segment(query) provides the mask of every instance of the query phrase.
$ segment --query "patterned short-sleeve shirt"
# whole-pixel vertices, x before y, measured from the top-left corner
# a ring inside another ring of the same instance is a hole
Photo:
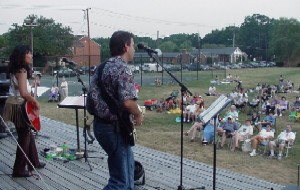
[[[123,106],[124,101],[129,100],[137,100],[137,95],[134,84],[134,78],[133,74],[125,61],[119,56],[113,57],[107,60],[107,62],[103,70],[101,78],[99,78],[97,70],[93,76],[91,83],[96,82],[100,82],[96,80],[101,80],[108,94],[118,100],[119,106]],[[117,120],[117,117],[109,111],[108,106],[102,98],[100,98],[98,106],[104,111],[100,114],[101,118],[112,120]]]

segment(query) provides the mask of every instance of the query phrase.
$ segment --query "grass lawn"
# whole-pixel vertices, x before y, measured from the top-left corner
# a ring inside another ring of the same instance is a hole
[[[289,154],[289,157],[279,161],[275,159],[271,160],[263,156],[251,157],[247,154],[240,151],[232,152],[227,149],[217,150],[217,167],[226,169],[237,172],[254,176],[278,183],[283,184],[297,184],[297,166],[300,162],[300,138],[297,136],[295,145]],[[145,115],[145,121],[143,125],[137,128],[138,132],[138,143],[147,147],[159,150],[180,156],[180,123],[176,123],[175,119],[179,114],[158,113],[155,111],[147,111]],[[239,75],[243,83],[243,87],[248,88],[254,88],[257,83],[262,83],[277,84],[281,74],[285,80],[293,80],[296,89],[300,84],[300,68],[258,68],[256,69],[251,69],[227,70],[232,76]],[[184,157],[208,164],[213,164],[213,145],[202,146],[199,139],[195,142],[190,142],[188,137],[184,137]],[[67,109],[58,109],[56,104],[52,103],[47,103],[47,99],[41,99],[41,115],[70,124],[75,125],[75,111]],[[192,93],[200,93],[204,99],[206,109],[218,97],[208,97],[204,95],[208,90],[213,74],[210,72],[199,72],[199,77],[201,80],[188,81],[190,82],[183,82]],[[139,95],[139,104],[143,105],[144,100],[152,98],[158,99],[168,97],[173,90],[180,90],[180,87],[176,85],[164,85],[160,87],[156,87],[152,86],[142,86]],[[277,117],[277,135],[283,130],[287,123],[292,124],[293,131],[300,132],[300,122],[288,122],[288,113],[281,117]],[[217,92],[226,94],[231,92],[237,84],[233,83],[230,85],[223,85],[217,86]],[[286,94],[278,94],[279,97],[286,96],[290,103],[295,102],[295,97],[299,95],[295,93],[288,93]],[[196,71],[191,72],[183,72],[183,77],[196,76]],[[241,112],[239,118],[240,122],[243,122],[247,116],[246,112]],[[192,125],[184,123],[184,132]],[[81,121],[81,125],[83,122],[83,112],[80,110]],[[256,93],[248,94],[250,101]]]

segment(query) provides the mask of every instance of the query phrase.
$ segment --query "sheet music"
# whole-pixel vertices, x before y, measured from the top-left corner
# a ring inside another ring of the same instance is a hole
[[[58,105],[59,108],[63,108],[78,109],[83,109],[84,107],[84,97],[82,96],[69,96],[67,97],[60,103]]]
[[[202,122],[206,124],[208,122],[216,115],[224,109],[232,100],[232,99],[225,97],[227,96],[221,95],[217,100],[212,103],[210,107],[200,114],[199,117]]]

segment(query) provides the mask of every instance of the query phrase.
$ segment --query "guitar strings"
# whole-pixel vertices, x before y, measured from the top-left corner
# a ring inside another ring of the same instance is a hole
[[[1,122],[6,128],[8,132],[9,132],[13,139],[16,143],[18,147],[21,151],[30,165],[32,166],[34,170],[37,174],[34,175],[38,175],[38,178],[35,179],[41,179],[41,180],[48,190],[50,190],[49,186],[46,183],[39,172],[36,169],[33,165],[31,161],[29,159],[24,151],[21,147],[16,139],[12,133],[10,129],[7,125],[2,116],[0,114]]]

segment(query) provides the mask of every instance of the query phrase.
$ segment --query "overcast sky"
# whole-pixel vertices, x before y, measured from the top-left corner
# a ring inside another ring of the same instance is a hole
[[[221,29],[225,27],[234,25],[238,26],[243,22],[245,17],[255,14],[260,14],[277,19],[281,17],[291,18],[295,18],[300,21],[300,0],[25,0],[0,0],[0,34],[6,33],[13,23],[17,23],[22,26],[23,21],[28,15],[33,14],[49,18],[53,18],[56,22],[61,23],[65,26],[70,26],[75,34],[87,34],[87,22],[85,18],[83,9],[92,8],[89,10],[90,26],[90,35],[92,38],[97,37],[109,37],[115,30],[125,30],[130,31],[139,36],[146,36],[156,39],[158,30],[160,38],[171,34],[182,33],[199,33],[201,37],[215,29]]]

